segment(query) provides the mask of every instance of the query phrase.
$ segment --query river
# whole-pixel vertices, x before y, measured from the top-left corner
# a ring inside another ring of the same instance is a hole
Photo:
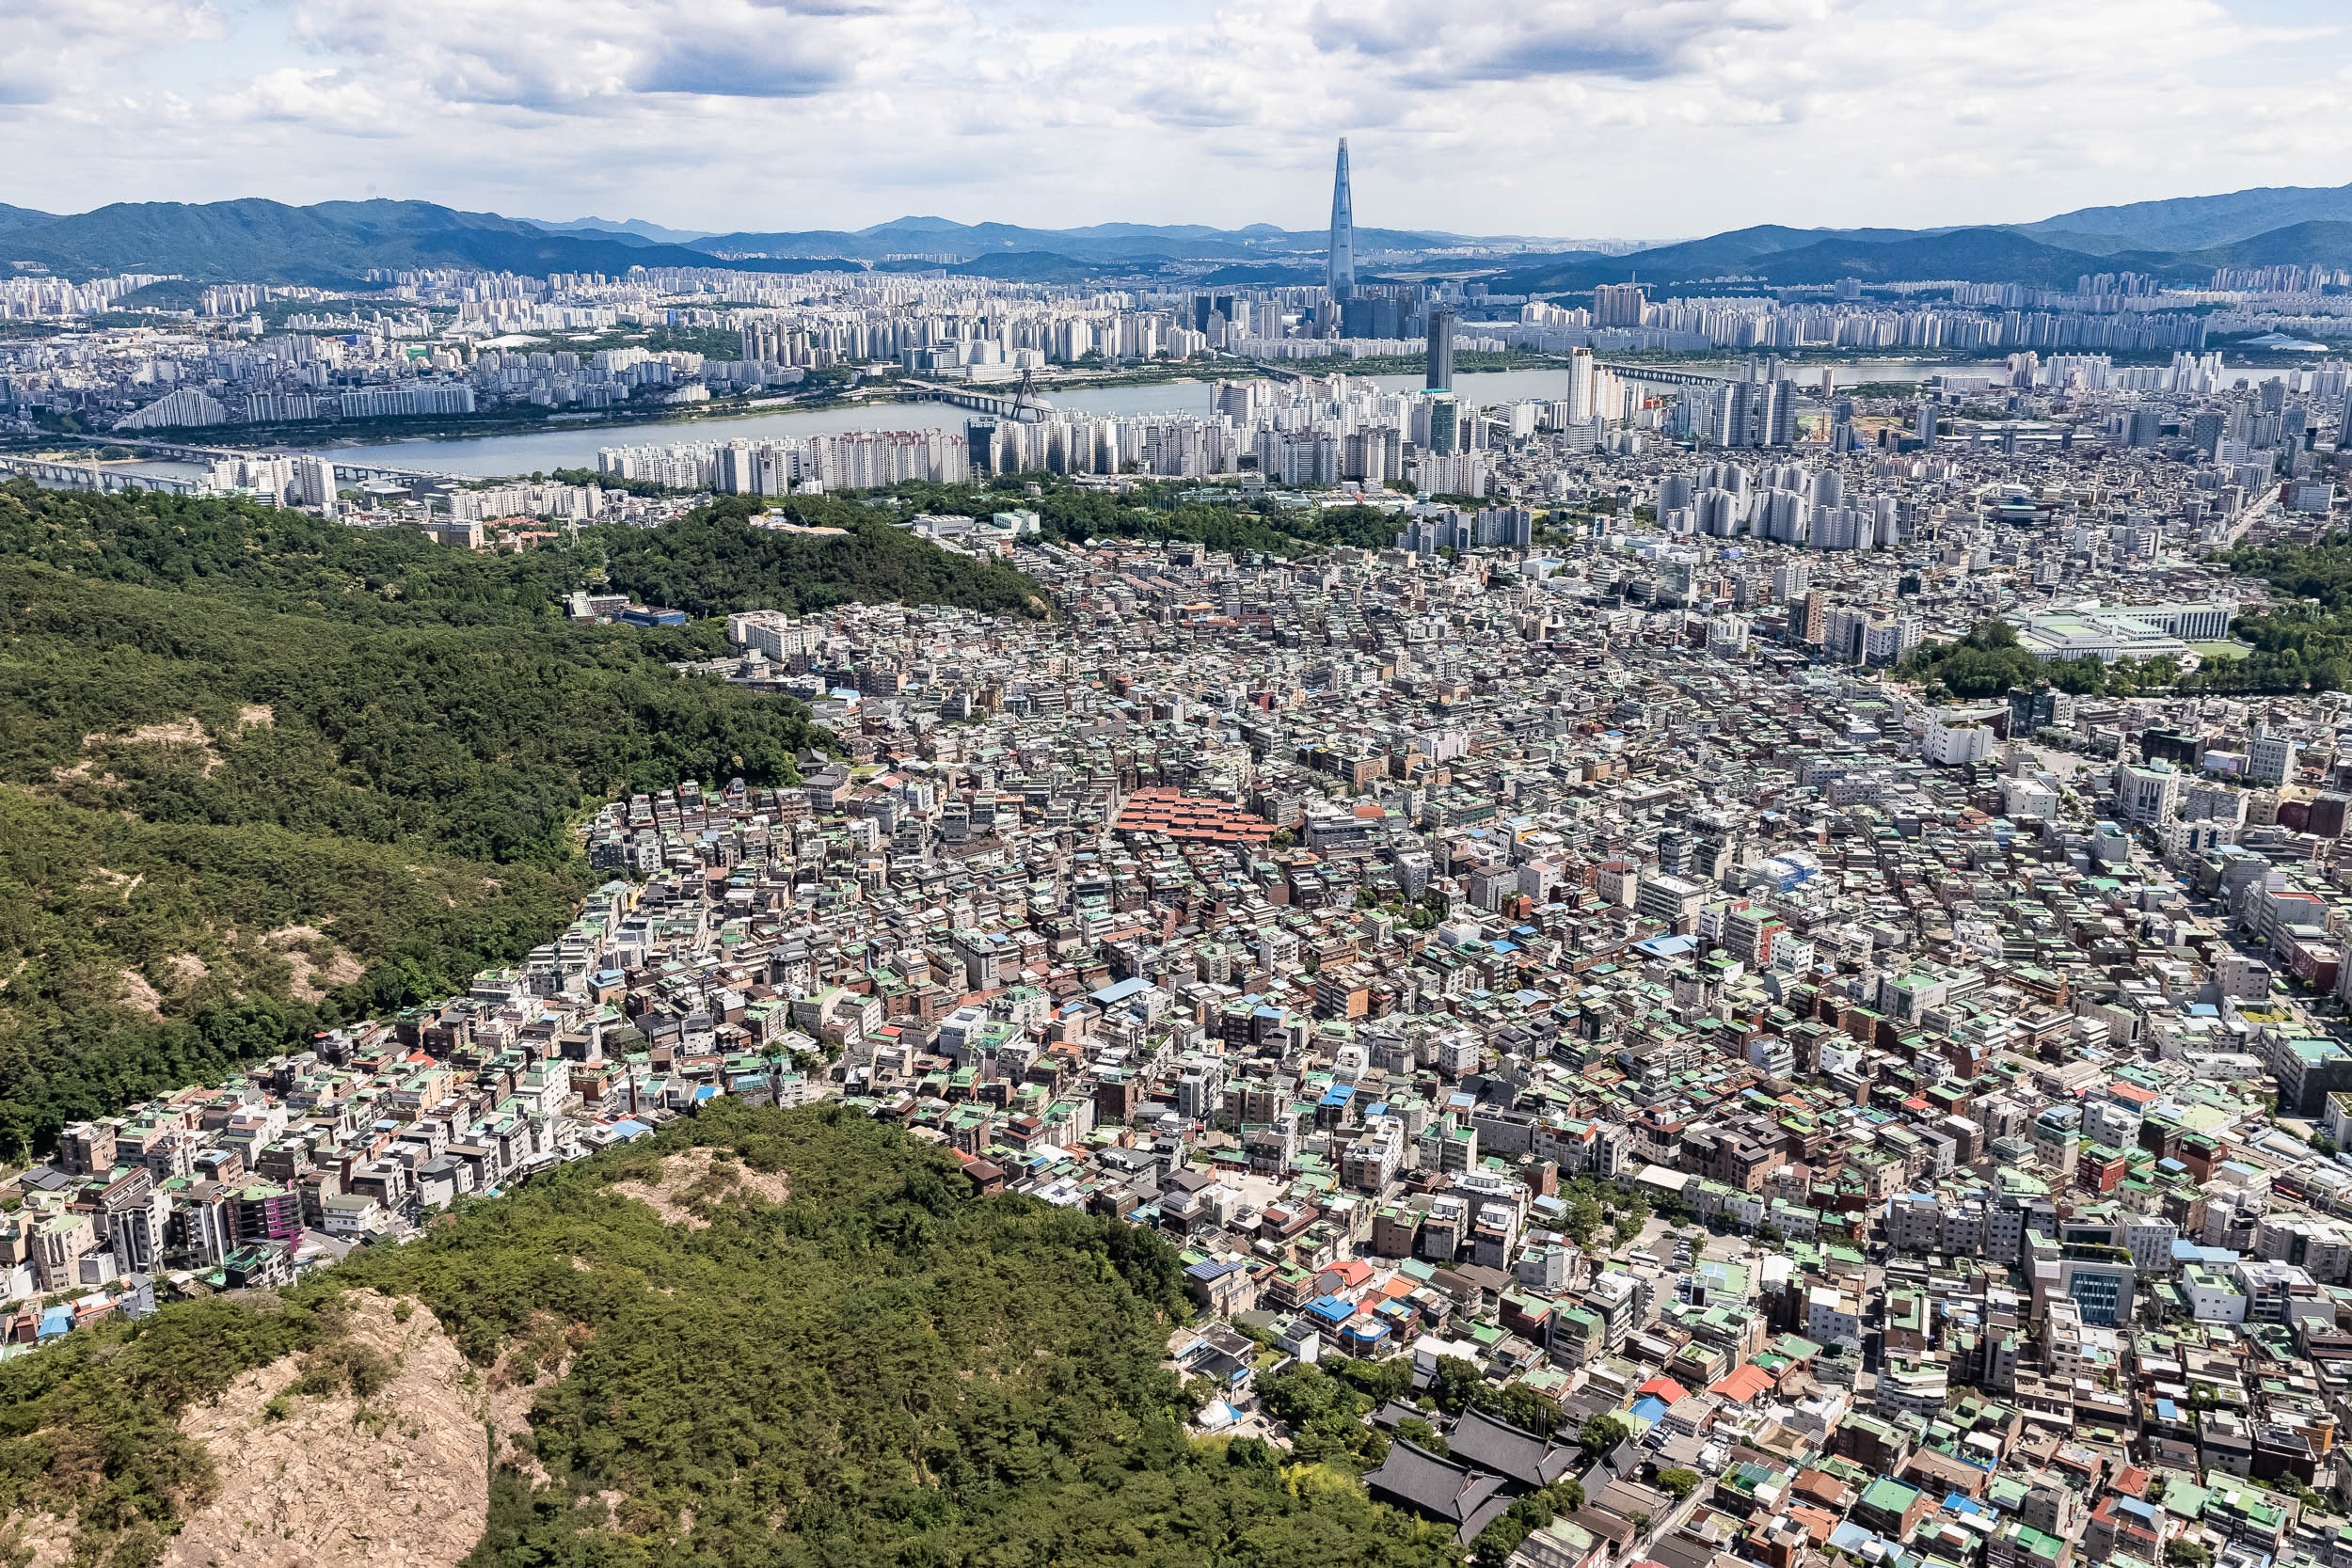
[[[485,478],[565,468],[595,468],[599,447],[732,440],[762,440],[858,430],[959,430],[976,414],[958,405],[932,402],[889,403],[652,423],[614,423],[586,420],[522,434],[368,443],[339,442],[289,450],[405,468]],[[1213,382],[1205,379],[1136,386],[1066,388],[1046,398],[1058,411],[1110,416],[1163,413],[1209,414]],[[1567,372],[1563,369],[1457,373],[1454,391],[1467,402],[1483,404],[1566,397]],[[1841,383],[1917,381],[1939,371],[1980,368],[1904,361],[1868,361],[1836,365]],[[1365,377],[1390,392],[1418,389],[1422,377],[1408,374]],[[1720,360],[1660,367],[1720,375],[1737,371],[1736,364]],[[1788,371],[1804,387],[1818,387],[1822,364],[1805,364]],[[186,464],[143,463],[125,467],[172,472],[193,472]],[[1294,367],[1305,374],[1323,369],[1322,362],[1303,361]],[[1344,361],[1331,361],[1328,370],[1344,369]]]

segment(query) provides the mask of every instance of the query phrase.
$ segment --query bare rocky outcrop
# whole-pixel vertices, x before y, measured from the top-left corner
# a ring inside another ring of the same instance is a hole
[[[137,969],[126,968],[119,972],[118,977],[121,988],[121,999],[134,1007],[159,1021],[165,1016],[162,994]]]
[[[213,737],[197,720],[191,718],[165,723],[150,723],[118,734],[95,732],[84,736],[83,751],[107,746],[142,745],[189,749],[200,759],[203,773],[209,775],[222,766],[225,760],[215,746]],[[90,778],[90,760],[87,756],[72,765],[52,768],[53,777],[61,784]]]
[[[705,1147],[664,1157],[658,1181],[649,1182],[634,1180],[614,1180],[611,1185],[614,1194],[644,1202],[667,1223],[697,1230],[709,1223],[694,1206],[744,1195],[769,1202],[782,1202],[789,1194],[784,1175],[756,1172],[737,1160],[719,1161],[720,1149]]]
[[[193,1513],[167,1547],[165,1568],[453,1568],[479,1543],[486,1524],[490,1481],[485,1402],[478,1380],[428,1308],[370,1294],[353,1299],[346,1344],[377,1359],[388,1379],[364,1400],[344,1384],[327,1393],[305,1395],[294,1386],[307,1369],[299,1357],[242,1374],[217,1402],[185,1411],[182,1425],[211,1455],[219,1486],[210,1502]]]
[[[22,1563],[24,1568],[62,1568],[72,1557],[74,1524],[71,1521],[47,1513],[10,1516],[0,1522],[0,1563]]]
[[[314,926],[290,925],[267,932],[262,939],[268,949],[283,957],[291,971],[290,992],[295,1000],[312,1002],[322,999],[329,989],[346,985],[359,978],[365,970],[356,958],[337,945]]]
[[[485,1417],[492,1434],[495,1463],[513,1465],[533,1485],[550,1484],[549,1475],[531,1445],[530,1412],[541,1387],[562,1381],[577,1354],[594,1335],[589,1325],[566,1323],[543,1310],[535,1315],[501,1354],[484,1381],[485,1392]],[[576,1256],[570,1260],[575,1269],[593,1272]]]

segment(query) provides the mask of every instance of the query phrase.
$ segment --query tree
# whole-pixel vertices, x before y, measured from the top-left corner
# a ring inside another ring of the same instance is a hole
[[[1348,1396],[1342,1386],[1314,1365],[1301,1363],[1257,1383],[1260,1405],[1273,1418],[1295,1429],[1303,1429],[1342,1405]]]
[[[1394,1430],[1394,1437],[1440,1457],[1450,1456],[1450,1445],[1427,1421],[1418,1418],[1407,1418],[1398,1422]]]
[[[1472,1543],[1471,1562],[1478,1568],[1505,1568],[1529,1532],[1509,1519],[1507,1514],[1491,1522]]]
[[[2207,1568],[2215,1560],[2211,1549],[2201,1542],[2185,1536],[2177,1536],[2168,1543],[2166,1549],[2167,1562],[2176,1568]]]
[[[1578,1442],[1589,1453],[1597,1455],[1610,1452],[1631,1437],[1631,1427],[1620,1418],[1607,1414],[1597,1414],[1586,1418],[1579,1428]]]
[[[1567,1477],[1543,1489],[1541,1494],[1554,1510],[1555,1515],[1570,1514],[1582,1508],[1587,1500],[1582,1482],[1575,1477]]]
[[[1475,1391],[1485,1385],[1484,1373],[1474,1363],[1459,1357],[1442,1356],[1437,1360],[1432,1375],[1431,1391],[1441,1410],[1450,1415],[1457,1415],[1469,1406]]]
[[[1558,1423],[1562,1413],[1557,1402],[1520,1382],[1500,1388],[1484,1381],[1471,1390],[1470,1403],[1526,1431],[1548,1436]]]
[[[1325,1361],[1325,1371],[1376,1403],[1402,1398],[1411,1389],[1413,1367],[1409,1358],[1398,1357],[1377,1360],[1333,1356]]]
[[[1701,1479],[1697,1473],[1687,1468],[1676,1467],[1658,1472],[1657,1480],[1661,1490],[1668,1494],[1677,1502],[1685,1501],[1697,1490]]]
[[[1556,1514],[1545,1494],[1539,1493],[1518,1497],[1482,1532],[1473,1544],[1473,1560],[1480,1568],[1503,1568],[1529,1534],[1549,1524]]]

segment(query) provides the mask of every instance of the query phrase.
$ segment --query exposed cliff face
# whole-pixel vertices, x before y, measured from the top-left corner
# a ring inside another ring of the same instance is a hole
[[[164,1568],[452,1568],[479,1543],[486,1524],[490,1481],[485,1402],[478,1380],[429,1309],[369,1294],[353,1298],[348,1340],[337,1354],[370,1356],[364,1376],[339,1378],[332,1393],[303,1393],[333,1374],[292,1356],[241,1376],[216,1403],[193,1407],[183,1415],[183,1429],[204,1446],[217,1473],[217,1491],[167,1544]],[[363,1398],[355,1389],[383,1380]]]

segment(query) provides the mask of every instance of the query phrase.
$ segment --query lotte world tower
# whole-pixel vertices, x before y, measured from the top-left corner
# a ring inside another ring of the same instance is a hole
[[[1353,247],[1353,225],[1347,141],[1343,136],[1339,142],[1329,231],[1327,286],[1333,300],[1343,302],[1352,296],[1356,281]]]

